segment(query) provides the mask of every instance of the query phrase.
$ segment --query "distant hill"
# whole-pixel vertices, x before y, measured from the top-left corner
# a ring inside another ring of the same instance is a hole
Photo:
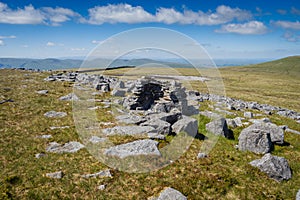
[[[300,56],[292,56],[284,58],[281,59],[268,62],[260,63],[261,64],[250,65],[246,67],[242,67],[244,68],[252,71],[263,72],[278,73],[287,74],[291,75],[298,76],[300,75]]]

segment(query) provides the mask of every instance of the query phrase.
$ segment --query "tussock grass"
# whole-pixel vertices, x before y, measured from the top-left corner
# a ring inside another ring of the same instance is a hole
[[[205,142],[200,139],[194,139],[189,148],[180,158],[162,169],[148,173],[141,173],[133,174],[111,169],[113,178],[99,178],[83,179],[80,175],[97,172],[109,168],[95,159],[85,148],[74,154],[58,154],[46,153],[45,157],[38,159],[34,158],[36,153],[44,152],[48,143],[52,141],[63,143],[73,140],[80,141],[76,131],[72,116],[72,106],[70,102],[58,101],[59,97],[72,92],[72,84],[61,82],[45,82],[41,80],[49,74],[10,70],[1,70],[0,77],[0,98],[5,99],[9,98],[15,101],[0,105],[0,134],[0,199],[144,199],[157,194],[166,187],[172,187],[180,191],[190,199],[294,199],[300,184],[300,135],[285,133],[285,139],[289,146],[275,146],[274,155],[283,156],[288,160],[293,172],[293,176],[291,180],[279,183],[269,178],[263,173],[247,164],[252,160],[262,157],[249,152],[240,152],[234,148],[241,128],[233,129],[235,140],[230,140],[220,137],[207,158],[197,159],[197,155]],[[221,69],[228,96],[236,97],[240,99],[250,100],[288,107],[300,111],[297,102],[299,95],[296,91],[297,80],[284,78],[280,75],[276,76],[254,72],[248,72],[247,77],[244,72],[233,68]],[[276,115],[268,116],[276,124],[287,124],[291,129],[300,130],[299,125],[292,120]],[[51,110],[67,112],[68,116],[57,119],[44,118],[43,114]],[[61,180],[55,180],[45,177],[45,173],[63,170],[65,175]],[[202,116],[199,120],[199,132],[209,138],[212,137],[205,131],[205,124],[211,120]],[[112,120],[104,108],[97,111],[98,121],[108,121]],[[115,144],[134,140],[131,136],[119,138],[116,136],[111,138]],[[69,125],[68,129],[50,130],[49,126],[64,126]],[[49,93],[45,95],[37,95],[35,90],[48,89]],[[35,137],[44,134],[50,134],[54,137],[50,139],[43,139]],[[201,109],[212,109],[209,102],[201,105]],[[97,186],[105,183],[106,187],[103,191],[97,190]],[[272,88],[271,84],[283,84],[279,87]],[[255,85],[259,88],[259,82],[264,89],[251,88]],[[280,97],[280,93],[286,93],[287,96]],[[166,142],[171,142],[173,138],[169,137]],[[186,74],[193,74],[187,70]],[[256,84],[254,80],[260,81]],[[105,98],[100,96],[96,98]]]

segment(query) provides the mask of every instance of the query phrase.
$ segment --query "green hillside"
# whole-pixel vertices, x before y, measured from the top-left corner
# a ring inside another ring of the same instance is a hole
[[[263,63],[252,65],[245,67],[242,68],[252,71],[272,73],[282,73],[288,75],[295,76],[299,76],[300,74],[300,56],[292,56],[288,57],[273,61]]]

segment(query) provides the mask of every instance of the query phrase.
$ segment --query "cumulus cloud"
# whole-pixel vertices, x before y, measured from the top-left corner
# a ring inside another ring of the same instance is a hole
[[[0,39],[0,46],[4,46],[5,45],[4,41]]]
[[[140,6],[132,6],[128,4],[110,4],[106,6],[97,6],[93,8],[89,9],[89,18],[80,22],[94,24],[113,23],[137,23],[158,22],[168,24],[172,24],[176,23],[185,24],[210,25],[214,25],[223,24],[235,20],[241,21],[248,20],[252,18],[251,12],[237,8],[232,8],[228,6],[222,5],[217,7],[215,12],[204,12],[200,10],[196,12],[185,8],[182,12],[178,11],[173,8],[158,8],[155,14],[152,14],[146,11]]]
[[[263,34],[267,32],[267,28],[262,22],[256,21],[251,21],[246,23],[240,24],[230,24],[222,25],[221,29],[217,30],[216,31],[216,32],[225,33],[230,33],[245,34],[243,35],[250,34]]]
[[[0,2],[0,23],[15,24],[43,24],[58,25],[63,22],[67,21],[71,19],[71,17],[80,17],[80,15],[69,9],[57,7],[58,8],[44,7],[37,9],[35,8],[31,5],[26,6],[23,8],[18,8],[14,10],[10,8],[7,4]]]
[[[97,6],[88,10],[89,12],[89,19],[85,21],[90,24],[117,23],[135,23],[148,22],[153,21],[153,16],[142,8],[143,7],[139,6],[134,7],[128,4],[110,4],[106,6]]]
[[[85,51],[87,49],[83,48],[71,48],[71,51]]]
[[[289,29],[300,30],[300,22],[298,21],[294,22],[288,21],[275,21],[277,22],[272,22],[277,26],[285,29]]]

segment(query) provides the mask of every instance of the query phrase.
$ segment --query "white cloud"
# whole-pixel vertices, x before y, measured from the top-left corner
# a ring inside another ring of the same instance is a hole
[[[288,14],[287,13],[287,11],[283,9],[278,9],[277,12],[278,13],[282,15]]]
[[[3,40],[0,40],[0,46],[4,46],[5,44]]]
[[[26,48],[30,47],[28,46],[30,45],[21,45],[21,47]]]
[[[52,42],[47,42],[46,46],[55,46],[56,44]]]
[[[300,15],[300,10],[294,7],[291,8],[291,13],[295,15]]]
[[[94,44],[99,44],[103,42],[103,41],[96,40],[92,40],[91,43]]]
[[[98,24],[109,23],[113,24],[116,23],[137,23],[158,22],[168,24],[178,23],[183,24],[211,25],[223,24],[235,20],[242,21],[251,19],[253,15],[249,11],[222,5],[217,7],[216,12],[210,12],[212,11],[206,13],[200,10],[196,12],[188,9],[184,9],[183,12],[178,11],[172,8],[158,8],[155,14],[152,14],[146,11],[140,6],[135,7],[128,4],[110,4],[106,6],[99,6],[89,9],[89,19],[81,20],[82,23]]]
[[[285,29],[289,29],[300,30],[300,22],[298,21],[294,22],[288,21],[275,21],[277,22],[272,22],[277,26]]]
[[[85,51],[87,49],[83,48],[71,48],[71,51]]]
[[[9,35],[11,36],[0,36],[0,39],[15,39],[17,37],[13,35]]]
[[[154,17],[140,6],[138,6],[134,7],[128,4],[110,4],[106,6],[97,6],[88,10],[89,12],[89,18],[86,22],[91,24],[116,23],[134,23],[149,22],[154,20]]]
[[[60,25],[60,23],[65,22],[71,20],[71,17],[77,17],[81,16],[77,13],[69,9],[57,7],[58,8],[45,7],[41,9],[44,11],[44,14],[48,20],[49,20],[52,25]]]
[[[220,30],[216,30],[216,32],[223,33],[234,33],[247,35],[245,34],[263,34],[267,32],[267,28],[262,22],[256,21],[251,21],[243,24],[230,24],[222,25],[221,29]]]
[[[0,3],[0,23],[15,24],[41,24],[60,25],[60,23],[70,20],[71,20],[72,17],[80,17],[80,15],[69,9],[59,7],[55,8],[48,7],[44,7],[37,9],[35,8],[31,5],[26,6],[23,8],[18,8],[14,10],[8,7],[8,5],[1,2]]]
[[[299,35],[295,33],[290,31],[286,31],[283,35],[282,37],[286,39],[287,41],[292,42],[298,42],[300,39],[300,35]]]

